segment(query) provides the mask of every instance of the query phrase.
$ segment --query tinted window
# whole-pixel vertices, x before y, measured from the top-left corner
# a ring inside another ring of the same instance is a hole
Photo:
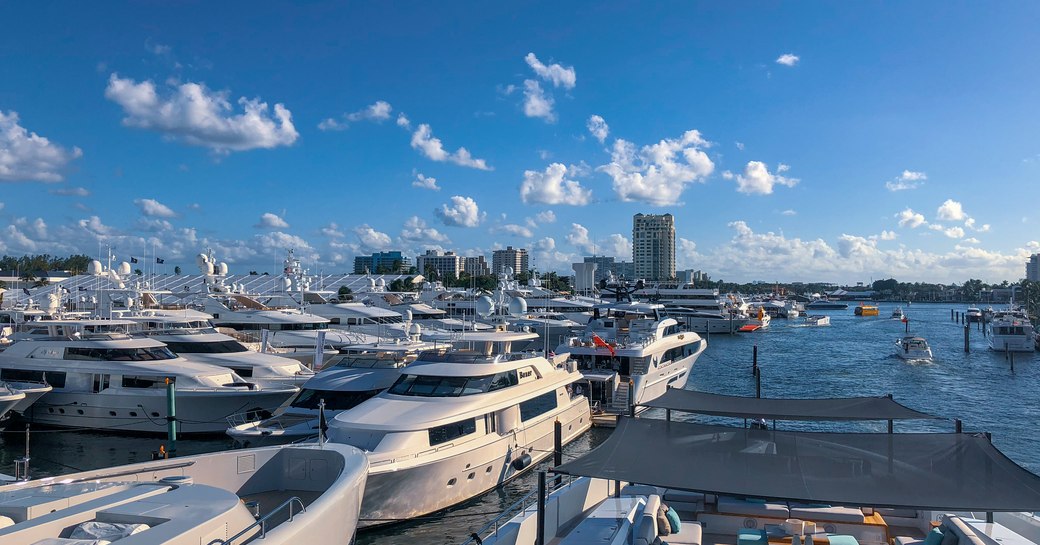
[[[239,342],[232,340],[208,342],[164,342],[170,350],[177,353],[235,353],[248,351],[248,349]]]
[[[515,370],[496,374],[476,377],[445,377],[418,375],[402,375],[389,390],[391,394],[430,397],[453,397],[478,394],[513,386],[519,382]]]
[[[165,377],[153,376],[123,376],[121,384],[125,388],[156,388],[165,387]]]
[[[160,347],[117,349],[70,347],[66,349],[64,359],[69,360],[112,361],[147,361],[175,359],[176,355],[165,347]]]
[[[520,403],[520,408],[521,420],[526,421],[556,409],[557,405],[556,391],[554,390]]]
[[[66,373],[57,371],[42,371],[11,369],[0,370],[0,380],[15,382],[27,382],[46,383],[56,388],[64,388],[66,381]]]
[[[291,404],[292,407],[317,410],[322,399],[324,399],[326,410],[347,410],[380,393],[381,389],[362,391],[342,391],[324,390],[304,389]]]
[[[437,427],[429,429],[430,446],[433,446],[454,440],[455,439],[475,432],[476,428],[475,419],[469,419]]]

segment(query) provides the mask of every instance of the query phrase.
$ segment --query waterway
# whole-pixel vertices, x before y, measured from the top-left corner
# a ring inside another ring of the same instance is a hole
[[[909,319],[910,332],[928,339],[934,354],[934,363],[910,364],[895,356],[895,340],[904,334],[904,323],[889,317],[897,304],[882,303],[879,317],[855,317],[852,309],[813,312],[831,316],[831,326],[807,327],[801,319],[776,319],[767,330],[733,336],[715,335],[709,337],[709,347],[695,365],[687,388],[731,395],[755,396],[755,380],[751,372],[753,347],[757,345],[763,397],[830,397],[892,394],[898,402],[944,418],[936,421],[896,422],[896,431],[953,431],[955,418],[962,419],[964,431],[991,431],[994,444],[1020,465],[1040,474],[1040,428],[1040,363],[1036,354],[1016,354],[1014,370],[1003,354],[990,351],[986,340],[976,324],[970,326],[970,352],[964,352],[964,326],[951,321],[950,310],[965,311],[964,305],[918,304],[903,307]],[[51,430],[32,433],[31,442],[33,474],[42,476],[148,460],[163,439]],[[492,517],[534,489],[535,475],[531,472],[500,489],[443,514],[419,521],[359,534],[357,545],[393,544],[446,545],[460,543]],[[22,435],[10,431],[0,434],[0,473],[13,473],[13,460],[21,456],[25,447]],[[840,429],[852,431],[886,431],[886,422],[844,424],[777,423],[780,429]],[[219,437],[178,441],[178,453],[183,455],[227,449],[231,442]],[[601,443],[610,430],[595,429],[565,448],[565,458],[575,457]],[[719,423],[722,419],[674,414],[675,419]]]

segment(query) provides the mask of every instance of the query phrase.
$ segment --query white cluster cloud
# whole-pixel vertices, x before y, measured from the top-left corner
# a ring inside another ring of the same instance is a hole
[[[800,61],[800,57],[791,53],[787,53],[778,57],[775,62],[782,65],[790,67],[794,66]]]
[[[898,235],[893,231],[883,230],[879,236],[880,239],[887,241],[896,239]]]
[[[759,161],[749,161],[742,174],[733,174],[729,172],[724,172],[723,177],[727,179],[735,179],[738,191],[742,193],[762,195],[771,194],[776,185],[792,187],[798,183],[799,179],[784,177],[782,173],[788,171],[790,167],[782,163],[777,166],[776,173],[770,173],[767,166]]]
[[[899,219],[898,223],[900,227],[907,227],[914,229],[922,225],[926,225],[927,223],[924,216],[908,207],[895,215]]]
[[[604,118],[598,115],[591,115],[587,121],[586,126],[591,135],[597,139],[601,144],[604,143],[609,134],[609,127],[605,121]]]
[[[682,268],[693,267],[700,262],[703,256],[697,250],[697,245],[694,241],[680,237],[678,241],[677,254],[677,264]],[[632,255],[630,251],[628,255]]]
[[[524,113],[527,117],[540,118],[549,123],[556,122],[556,116],[553,111],[554,99],[551,95],[547,95],[536,80],[529,79],[524,81]]]
[[[418,150],[431,160],[439,162],[451,162],[463,166],[483,170],[493,170],[486,163],[485,159],[475,159],[467,149],[463,147],[458,148],[454,153],[448,153],[444,148],[440,139],[432,136],[432,130],[429,124],[420,124],[411,137],[411,147]]]
[[[437,179],[432,177],[428,177],[418,172],[415,179],[412,183],[413,187],[437,191],[438,191],[442,188],[437,185]]]
[[[570,233],[566,235],[567,242],[582,252],[588,254],[594,254],[596,251],[596,244],[590,239],[588,229],[582,225],[577,223],[572,223]]]
[[[20,125],[18,113],[13,111],[5,112],[0,110],[0,181],[24,181],[57,182],[63,180],[63,172],[71,161],[82,156],[82,152],[77,146],[69,150],[51,142],[48,138],[29,131]]]
[[[967,218],[961,203],[948,198],[937,210],[936,216],[938,220],[955,221],[962,221]]]
[[[143,215],[151,217],[164,218],[172,218],[178,216],[175,212],[167,206],[154,199],[135,199],[133,202],[140,210]]]
[[[221,153],[292,145],[299,136],[293,124],[291,113],[282,103],[275,104],[272,114],[267,103],[257,99],[238,98],[237,104],[243,112],[235,114],[227,91],[212,91],[203,84],[191,82],[180,84],[171,81],[165,96],[161,95],[152,81],[148,80],[138,83],[132,79],[122,78],[112,73],[104,96],[122,107],[126,115],[123,120],[123,125],[156,131],[171,139],[182,141],[190,145],[205,146]]]
[[[261,215],[259,222],[254,227],[266,229],[284,229],[289,228],[289,224],[280,216],[270,212],[266,212]]]
[[[566,89],[573,89],[576,84],[576,73],[574,67],[565,67],[557,63],[554,63],[547,66],[541,62],[532,51],[525,56],[525,61],[538,76],[547,81],[551,81],[555,87],[562,87]]]
[[[458,195],[451,197],[450,203],[442,204],[440,207],[434,210],[435,215],[447,226],[471,227],[477,227],[483,220],[486,214],[480,212],[479,207],[475,200],[469,197],[459,196]]]
[[[524,179],[521,184],[520,191],[522,201],[526,204],[537,203],[582,206],[587,205],[591,200],[591,190],[584,188],[578,181],[566,178],[573,170],[560,163],[551,163],[544,172],[528,170],[524,172]]]
[[[710,143],[703,139],[698,130],[688,130],[678,139],[665,139],[655,144],[644,146],[637,151],[635,144],[619,138],[615,140],[610,163],[596,168],[612,177],[615,193],[624,201],[639,201],[660,206],[677,204],[687,184],[703,180],[714,171],[714,164],[702,149],[710,147]]]
[[[325,236],[334,239],[343,238],[345,235],[340,229],[339,225],[335,222],[331,222],[326,226],[321,228],[320,233]]]
[[[553,223],[557,220],[555,213],[551,210],[546,210],[536,214],[535,219],[540,223]]]
[[[927,173],[907,170],[904,170],[899,176],[892,180],[886,181],[885,186],[888,190],[893,192],[905,190],[915,189],[924,183],[927,178]]]
[[[585,255],[612,255],[621,260],[631,259],[632,251],[632,245],[628,238],[618,233],[612,234],[603,239],[595,240],[591,237],[588,228],[578,223],[572,223],[570,232],[565,237],[566,241]]]
[[[449,237],[435,228],[429,227],[424,220],[416,216],[412,216],[406,221],[402,230],[400,238],[404,241],[409,243],[426,245],[437,244],[445,244],[450,243]]]
[[[388,234],[378,231],[367,224],[363,224],[354,228],[353,231],[356,236],[362,250],[370,252],[385,250],[392,244],[392,239]]]
[[[371,121],[381,122],[389,119],[392,111],[392,106],[386,101],[380,100],[362,109],[351,113],[342,114],[341,119],[331,118],[327,118],[321,121],[318,126],[319,129],[325,131],[336,130],[334,131],[344,130],[349,127],[349,123],[368,120]]]

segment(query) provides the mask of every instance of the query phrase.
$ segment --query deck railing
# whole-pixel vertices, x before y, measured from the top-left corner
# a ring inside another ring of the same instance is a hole
[[[298,496],[293,496],[287,500],[246,528],[226,540],[214,540],[210,545],[231,545],[238,539],[248,534],[257,527],[261,528],[259,538],[263,540],[266,536],[267,522],[270,518],[288,508],[288,518],[286,522],[292,522],[294,518],[295,514],[293,510],[293,504],[299,504],[300,512],[306,512],[306,507]]]
[[[462,545],[480,545],[485,538],[493,535],[497,537],[501,526],[516,516],[525,512],[528,508],[537,504],[538,491],[534,490],[525,495],[504,510],[493,519],[471,535]],[[570,483],[576,478],[572,476],[558,476],[547,480],[546,496]]]

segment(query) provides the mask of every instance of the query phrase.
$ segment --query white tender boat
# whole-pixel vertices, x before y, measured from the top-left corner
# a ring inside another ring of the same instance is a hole
[[[166,433],[167,424],[167,379],[175,385],[179,431],[186,433],[224,432],[227,416],[244,412],[273,413],[296,392],[297,388],[288,385],[264,388],[248,382],[226,368],[187,361],[171,352],[164,344],[152,339],[131,337],[128,332],[134,323],[127,320],[48,320],[27,323],[24,332],[15,335],[16,341],[0,353],[0,380],[11,382],[33,382],[49,384],[53,388],[22,414],[30,422],[63,427],[78,427],[114,431]]]
[[[0,382],[0,419],[4,418],[20,403],[25,399],[26,394],[10,386],[3,382]]]
[[[345,445],[320,445],[272,447],[189,456],[0,485],[0,543],[7,545],[70,545],[105,544],[117,541],[122,545],[239,545],[252,542],[267,545],[289,545],[327,543],[347,544],[353,541],[369,463],[364,453]]]
[[[805,318],[805,325],[810,326],[827,326],[831,325],[830,317],[825,315],[807,315]]]
[[[928,344],[924,338],[917,336],[905,336],[896,341],[896,355],[904,360],[927,361],[931,361],[933,356],[932,352]]]
[[[527,470],[553,452],[555,422],[560,422],[562,443],[568,443],[590,428],[589,399],[573,392],[581,373],[561,355],[550,361],[536,353],[511,353],[512,343],[529,341],[535,336],[529,333],[500,332],[467,334],[470,349],[427,351],[409,366],[390,389],[337,416],[330,421],[329,440],[353,445],[367,452],[371,464],[360,523],[362,527],[400,522],[451,507],[495,488]]]
[[[994,312],[993,316],[989,323],[989,343],[992,350],[1003,352],[1031,352],[1035,350],[1034,328],[1029,318],[1022,311],[1014,310],[1000,310]]]
[[[893,311],[891,315],[892,319],[902,320],[906,317],[903,311],[902,307],[896,307]]]
[[[644,303],[615,303],[597,306],[593,317],[582,334],[568,339],[555,350],[560,354],[568,352],[583,374],[582,391],[600,411],[610,414],[627,414],[632,405],[646,402],[660,396],[669,388],[681,389],[686,385],[691,369],[700,355],[707,348],[707,341],[694,332],[682,330],[675,319],[661,316],[664,306]]]

